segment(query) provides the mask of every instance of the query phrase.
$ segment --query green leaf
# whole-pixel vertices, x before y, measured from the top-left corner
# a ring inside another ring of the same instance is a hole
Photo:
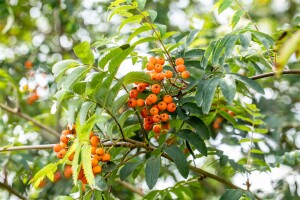
[[[95,181],[95,185],[96,185],[95,189],[97,189],[103,191],[108,189],[108,186],[104,178],[103,177],[98,175],[97,177],[96,175]]]
[[[125,122],[132,113],[133,115],[134,111],[132,110],[128,110],[124,112],[123,112],[119,118],[119,120],[118,120],[121,127],[123,127],[123,126]]]
[[[141,33],[148,31],[152,29],[150,25],[147,24],[143,26],[136,29],[135,30],[135,31],[131,33],[127,40],[127,44],[128,43],[136,36]]]
[[[128,19],[123,20],[119,27],[118,32],[120,32],[125,25],[129,23],[139,23],[143,20],[141,19],[144,19],[144,15],[138,14],[140,15],[134,15],[130,17],[126,18]]]
[[[185,178],[187,178],[189,173],[189,166],[186,160],[185,154],[183,152],[180,148],[175,145],[173,145],[163,150],[173,159],[173,160],[177,167],[181,175]]]
[[[94,62],[94,55],[91,49],[90,50],[90,46],[89,42],[86,41],[76,45],[73,49],[76,56],[85,64],[92,65]]]
[[[52,72],[55,78],[57,79],[61,77],[68,69],[76,67],[80,65],[80,63],[78,61],[74,60],[62,60],[64,61],[60,61],[53,65]]]
[[[197,86],[195,98],[196,102],[199,108],[200,107],[201,107],[203,103],[204,99],[204,88],[209,84],[210,80],[201,79],[198,83]]]
[[[237,35],[233,35],[231,36],[230,36],[225,45],[225,57],[229,57],[230,56],[232,52],[236,42],[238,38],[238,37]]]
[[[251,192],[247,191],[245,191],[246,198],[247,197],[251,199],[249,200],[255,200],[256,198]]]
[[[37,172],[34,176],[29,182],[29,184],[34,182],[34,186],[36,189],[42,180],[43,180],[47,173],[48,173],[52,171],[56,171],[57,167],[57,164],[55,163],[51,163],[47,165]]]
[[[122,106],[126,103],[129,97],[129,96],[130,95],[126,94],[121,96],[116,100],[115,101],[112,107],[112,113],[117,113]]]
[[[99,60],[98,65],[101,69],[105,69],[104,68],[109,61],[118,54],[122,52],[122,49],[119,47],[116,48],[110,51],[104,56]]]
[[[228,103],[231,104],[234,99],[236,92],[236,86],[235,79],[232,77],[226,74],[224,78],[220,80],[220,84],[219,85],[223,95]]]
[[[252,131],[250,127],[243,125],[236,125],[235,128],[245,131],[250,132]]]
[[[157,12],[153,10],[147,10],[147,12],[148,12],[152,22],[154,22],[157,16]]]
[[[245,12],[242,10],[237,10],[234,14],[232,18],[231,23],[232,29],[234,29],[234,28],[237,24],[241,18],[244,14]]]
[[[142,10],[145,8],[145,3],[146,5],[147,0],[137,0],[138,6],[139,9]]]
[[[121,64],[130,54],[134,49],[136,47],[132,46],[130,47],[129,47],[125,49],[114,57],[113,58],[112,60],[109,64],[109,65],[108,69],[110,73],[116,75],[117,72]]]
[[[161,39],[162,38],[166,32],[167,28],[167,26],[162,24],[156,23],[155,24],[159,30],[160,34]]]
[[[262,134],[265,134],[269,132],[269,130],[267,129],[261,129],[257,128],[253,130],[255,131],[254,132]]]
[[[125,85],[137,82],[143,82],[147,83],[152,84],[154,83],[153,79],[152,81],[150,75],[144,72],[133,71],[135,72],[130,72],[125,75],[123,80],[123,84]]]
[[[263,154],[265,153],[260,150],[256,149],[251,149],[250,152],[252,153],[259,154]]]
[[[111,13],[109,17],[109,22],[113,16],[117,14],[123,15],[122,14],[123,12],[127,12],[129,10],[134,9],[137,7],[133,5],[121,5],[121,6],[114,8],[112,13]]]
[[[232,37],[231,35],[227,35],[222,38],[218,40],[212,53],[212,65],[216,66],[219,62],[221,54],[225,52],[223,51],[227,42],[230,37]]]
[[[136,46],[143,43],[157,41],[158,40],[157,37],[145,37],[147,38],[143,38],[139,40],[138,40],[132,44],[132,46]]]
[[[228,112],[226,112],[220,109],[218,110],[218,114],[219,114],[233,125],[237,124],[236,123],[235,117],[231,116]]]
[[[128,162],[124,165],[125,166],[121,168],[120,173],[120,178],[122,181],[126,179],[141,163],[142,162]]]
[[[73,198],[69,196],[58,196],[53,199],[55,200],[73,200]]]
[[[107,107],[109,109],[113,106],[114,102],[114,101],[120,90],[122,86],[123,80],[123,78],[120,79],[115,83],[113,87],[111,87],[109,92],[107,98],[106,102],[104,102],[103,106]]]
[[[95,185],[95,180],[94,175],[92,170],[91,157],[91,148],[90,144],[85,144],[82,146],[81,155],[82,163],[85,176],[90,187],[93,188]]]
[[[185,48],[189,47],[191,44],[196,38],[198,34],[201,30],[199,29],[195,29],[191,31],[189,35],[188,35],[186,39]]]
[[[203,99],[202,110],[204,114],[208,114],[210,110],[211,106],[215,93],[216,90],[219,84],[221,79],[219,77],[215,77],[207,84],[205,88],[201,88],[204,90],[203,95]]]
[[[270,35],[260,32],[252,30],[251,31],[253,36],[264,45],[265,48],[268,49],[274,44],[274,40]],[[299,35],[300,37],[300,34]]]
[[[87,123],[81,124],[76,124],[77,131],[78,133],[78,137],[80,141],[85,141],[89,140],[89,138],[90,132],[91,132],[94,125],[99,119],[100,121],[100,119],[97,115],[93,115],[93,116],[89,118],[86,122]]]
[[[187,141],[193,145],[194,146],[195,146],[198,151],[205,156],[207,156],[207,150],[205,142],[202,139],[199,135],[190,130],[186,129],[183,129],[179,131],[177,135],[176,133],[177,136]]]
[[[83,95],[86,91],[86,87],[87,83],[85,82],[78,82],[73,85],[73,90],[76,94]]]
[[[249,31],[245,31],[247,32],[241,33],[239,35],[239,39],[241,44],[243,48],[244,49],[248,49],[249,45],[250,47],[251,37],[252,36],[251,33]]]
[[[184,121],[193,127],[196,131],[196,134],[200,137],[205,139],[209,139],[210,137],[210,132],[208,128],[204,122],[199,118],[194,116],[191,116],[188,120]]]
[[[205,51],[206,50],[200,49],[192,49],[190,50],[185,52],[184,57],[185,58],[199,58],[204,55]]]
[[[242,191],[244,190],[238,189],[229,189],[221,196],[220,200],[239,200],[242,196],[244,192]]]
[[[150,158],[146,164],[145,171],[145,179],[148,186],[150,190],[154,187],[158,179],[160,171],[160,165],[161,159],[159,155],[158,157],[154,158]]]
[[[204,55],[201,61],[200,62],[201,67],[204,69],[206,69],[208,61],[210,56],[213,51],[214,48],[216,44],[216,41],[214,41],[210,42],[210,43],[204,54]]]
[[[245,84],[256,91],[262,94],[264,94],[264,89],[257,83],[253,80],[245,76],[244,76],[237,74],[231,74],[229,75],[234,77],[233,78]]]
[[[219,162],[221,167],[225,166],[227,164],[228,160],[228,156],[224,155],[223,154],[220,158]]]
[[[80,110],[77,116],[80,124],[84,124],[86,120],[87,114],[89,110],[94,104],[93,102],[84,102],[81,106]]]
[[[70,89],[75,83],[79,81],[89,72],[89,68],[88,68],[84,66],[80,66],[76,68],[67,76],[67,78],[63,81],[62,86],[62,88]]]
[[[78,176],[79,170],[78,172],[79,166],[79,160],[81,151],[82,143],[79,142],[77,145],[76,149],[72,163],[72,168],[73,172],[72,175],[75,186],[76,185],[78,180]]]
[[[220,14],[221,13],[229,7],[230,7],[233,2],[233,0],[223,0],[220,5],[218,9],[218,13]]]

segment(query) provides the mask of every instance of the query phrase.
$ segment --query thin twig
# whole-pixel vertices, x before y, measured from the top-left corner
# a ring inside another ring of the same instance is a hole
[[[116,182],[122,185],[131,191],[143,197],[144,195],[143,191],[140,189],[134,187],[134,186],[127,182],[119,180],[115,180],[118,181]]]
[[[60,137],[60,134],[54,130],[38,121],[34,119],[26,114],[21,112],[16,109],[14,109],[3,104],[0,104],[0,108],[1,108],[6,111],[16,115],[25,119],[31,122],[36,126],[54,135],[58,137]]]
[[[278,75],[277,74],[276,72],[268,72],[270,73],[266,73],[250,77],[253,80],[255,80],[264,78],[274,76]],[[300,74],[300,69],[293,69],[289,70],[284,70],[280,73],[283,74]]]
[[[24,200],[28,199],[25,197],[20,193],[10,186],[8,184],[0,182],[0,187],[5,189],[10,193],[14,195],[23,200]]]

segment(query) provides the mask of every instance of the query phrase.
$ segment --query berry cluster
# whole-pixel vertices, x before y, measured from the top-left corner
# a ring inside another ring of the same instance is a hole
[[[110,154],[107,152],[105,152],[105,148],[99,147],[100,142],[100,138],[92,132],[90,134],[90,142],[92,146],[91,149],[91,162],[92,168],[94,175],[98,174],[102,172],[102,167],[103,163],[111,161],[110,160]],[[57,154],[57,157],[61,159],[64,157],[70,145],[72,139],[76,137],[76,128],[74,124],[71,130],[67,126],[67,129],[62,131],[62,134],[60,138],[60,143],[55,145],[53,149]],[[66,178],[70,178],[73,172],[72,169],[71,165],[66,165],[65,167],[64,174]],[[86,185],[87,181],[83,171],[83,167],[81,166],[78,177],[78,180],[81,180]],[[69,161],[72,161],[75,153],[72,153],[68,158]],[[100,161],[103,162],[99,165]]]
[[[172,113],[176,111],[176,105],[173,101],[170,91],[166,91],[164,86],[171,83],[166,80],[173,78],[173,72],[170,70],[164,70],[164,66],[165,62],[164,58],[159,58],[151,57],[147,63],[146,68],[151,77],[152,80],[157,81],[157,83],[150,85],[146,83],[134,83],[137,85],[129,92],[129,99],[127,105],[131,108],[138,108],[142,117],[144,118],[143,128],[148,131],[152,130],[155,134],[156,138],[158,138],[161,132],[165,132],[170,129],[170,125],[169,120],[170,118],[169,113]],[[179,58],[175,61],[177,73],[183,78],[188,78],[190,74],[186,69],[183,58]],[[177,76],[174,81],[178,80]]]

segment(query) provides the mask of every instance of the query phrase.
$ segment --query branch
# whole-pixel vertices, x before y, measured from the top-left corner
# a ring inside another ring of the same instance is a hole
[[[140,189],[134,187],[134,186],[127,182],[119,180],[115,180],[118,181],[116,182],[122,185],[131,191],[143,197],[144,195],[143,191]]]
[[[268,77],[275,76],[278,74],[275,72],[270,72],[268,73],[262,74],[250,77],[252,80],[255,80]],[[300,70],[298,69],[294,69],[289,70],[283,70],[281,74],[300,74]]]
[[[7,106],[3,104],[0,104],[0,108],[1,108],[6,111],[18,116],[27,120],[31,122],[38,127],[58,137],[59,139],[60,135],[60,134],[54,130],[38,121],[34,119],[28,115],[17,110]]]
[[[13,188],[7,184],[5,183],[0,182],[0,187],[5,189],[6,190],[10,193],[14,195],[23,200],[24,200],[28,199],[25,197]]]

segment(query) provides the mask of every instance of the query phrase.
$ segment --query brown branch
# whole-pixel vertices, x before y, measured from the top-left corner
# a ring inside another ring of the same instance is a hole
[[[277,75],[277,72],[268,72],[270,73],[266,73],[250,77],[253,80],[255,80],[268,77],[275,76]],[[283,70],[281,74],[300,74],[300,70],[298,69],[293,69],[289,70]]]
[[[5,183],[0,182],[0,187],[5,189],[6,190],[10,193],[14,195],[23,200],[24,200],[28,199],[25,197],[13,188],[7,184]]]
[[[58,137],[60,137],[60,134],[54,130],[38,121],[34,119],[28,115],[19,111],[16,109],[14,109],[3,104],[0,104],[0,108],[1,108],[6,111],[18,116],[27,120],[31,122],[36,126],[54,135]]]
[[[102,143],[104,147],[114,146],[134,148],[142,148],[147,150],[152,151],[156,150],[156,148],[147,144],[131,139],[127,138],[126,141],[113,143],[114,142],[106,141]],[[241,189],[245,191],[247,190],[241,188],[226,180],[216,175],[210,173],[204,170],[190,165],[189,169],[195,172],[206,176],[207,177],[215,180],[230,188],[237,189]],[[56,144],[50,144],[46,145],[41,145],[23,146],[15,147],[1,148],[0,151],[12,151],[16,150],[35,149],[47,149],[54,148],[52,147]],[[172,162],[174,162],[172,158],[168,155],[166,153],[162,153],[162,156],[171,161]],[[259,199],[257,196],[255,198]]]
[[[119,180],[115,180],[118,181],[116,182],[122,185],[131,191],[143,197],[144,195],[143,191],[140,189],[134,187],[134,186],[127,182]]]

